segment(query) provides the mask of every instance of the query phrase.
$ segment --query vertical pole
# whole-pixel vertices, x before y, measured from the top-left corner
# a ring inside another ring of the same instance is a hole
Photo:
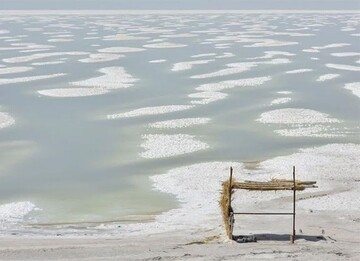
[[[295,239],[295,235],[296,233],[295,228],[296,230],[295,225],[296,220],[295,222],[296,208],[296,187],[295,170],[295,166],[293,166],[293,229],[292,234],[291,243],[294,243]]]
[[[232,237],[233,229],[233,219],[234,217],[232,212],[233,212],[231,205],[232,187],[232,181],[233,169],[234,168],[230,167],[230,171],[229,188],[228,194],[229,196],[228,208],[229,216],[230,230],[229,239],[231,239],[232,241],[233,235]]]

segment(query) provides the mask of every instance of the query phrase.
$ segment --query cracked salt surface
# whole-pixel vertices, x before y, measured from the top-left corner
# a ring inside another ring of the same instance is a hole
[[[184,134],[162,135],[164,134],[149,134],[141,136],[146,141],[140,145],[146,150],[140,154],[141,157],[146,158],[162,158],[175,156],[179,155],[186,154],[209,148],[209,145],[196,139],[195,140],[195,136]]]

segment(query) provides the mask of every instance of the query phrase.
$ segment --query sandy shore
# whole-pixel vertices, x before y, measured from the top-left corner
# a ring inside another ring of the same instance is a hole
[[[200,230],[178,231],[155,234],[120,237],[79,237],[75,238],[53,237],[26,237],[17,235],[0,238],[0,260],[7,260],[153,260],[259,260],[274,259],[287,260],[291,259],[298,260],[360,260],[360,220],[358,212],[341,213],[333,212],[309,213],[299,210],[297,217],[297,230],[298,236],[294,245],[289,242],[289,235],[291,231],[291,217],[264,217],[238,218],[236,223],[237,229],[234,234],[255,234],[259,242],[241,244],[227,240],[220,227],[209,231]],[[272,204],[280,203],[273,200]]]

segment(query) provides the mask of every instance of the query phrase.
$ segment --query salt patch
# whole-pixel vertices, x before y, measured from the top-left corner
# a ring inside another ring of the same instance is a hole
[[[66,75],[65,73],[60,73],[56,74],[43,75],[24,77],[11,78],[5,79],[7,78],[0,78],[0,85],[16,83],[33,81],[37,80],[48,79],[54,78]]]
[[[216,53],[202,53],[204,54],[199,54],[191,56],[193,58],[198,58],[212,56],[216,56]]]
[[[0,129],[8,127],[14,124],[15,124],[15,119],[8,114],[9,113],[0,112]],[[0,214],[1,216],[1,211]]]
[[[319,78],[315,81],[321,81],[319,82],[330,80],[336,78],[340,76],[339,74],[327,74],[319,76]]]
[[[158,60],[152,60],[148,62],[150,63],[162,63],[168,61],[165,59],[160,59]]]
[[[52,89],[42,90],[38,91],[38,93],[45,96],[56,97],[79,97],[88,96],[101,95],[109,92],[109,90],[104,88],[60,88],[58,89]]]
[[[262,39],[261,42],[259,42],[249,45],[244,45],[244,47],[274,47],[281,46],[296,45],[299,43],[297,42],[291,42],[281,41],[270,39]]]
[[[284,73],[289,74],[295,74],[307,72],[314,71],[311,69],[299,69],[295,70],[287,71]]]
[[[18,73],[25,72],[29,71],[33,69],[33,67],[30,67],[20,66],[18,67],[12,67],[0,68],[0,74],[5,74]]]
[[[213,91],[213,92],[231,88],[240,87],[248,87],[261,85],[266,82],[272,79],[271,78],[270,76],[265,76],[265,77],[245,78],[246,79],[231,80],[214,83],[203,84],[196,88],[196,90],[201,91]]]
[[[265,112],[261,114],[257,121],[264,123],[279,124],[288,124],[292,125],[297,124],[301,124],[324,123],[339,123],[340,121],[334,118],[330,118],[328,114],[323,113],[316,111],[308,109],[286,108],[280,109]]]
[[[109,48],[105,48],[98,50],[98,51],[102,53],[124,53],[139,52],[147,50],[142,48],[128,47],[107,47]]]
[[[175,156],[190,153],[209,148],[209,146],[205,143],[195,139],[195,136],[184,134],[165,135],[159,134],[150,134],[146,135],[142,135],[142,138],[147,140],[140,146],[146,150],[146,151],[140,154],[141,157],[146,158],[162,158]]]
[[[210,120],[210,118],[181,118],[183,119],[178,119],[172,120],[162,121],[149,124],[149,127],[153,128],[164,129],[171,129],[184,128],[197,125],[207,124]]]
[[[354,83],[349,83],[345,84],[345,87],[344,88],[348,90],[352,91],[353,94],[360,98],[360,82],[352,82]]]
[[[311,48],[319,50],[333,48],[338,48],[352,45],[348,43],[333,43],[335,44],[331,44],[322,46],[313,47]]]
[[[276,56],[294,56],[297,54],[287,52],[279,51],[264,51],[265,55],[263,56],[256,57],[252,58],[246,58],[249,60],[266,59],[270,59]]]
[[[191,105],[166,105],[164,106],[146,107],[138,109],[133,110],[128,112],[116,114],[107,115],[107,119],[127,118],[134,117],[164,114],[174,112],[181,111],[193,108],[195,106]]]
[[[331,53],[332,56],[339,57],[349,57],[360,56],[360,53],[356,52],[345,52],[341,53]]]
[[[287,95],[292,94],[292,92],[290,91],[279,91],[277,92],[278,94]]]
[[[181,44],[166,42],[159,42],[161,43],[148,44],[143,46],[143,47],[150,48],[176,48],[184,47],[188,46],[185,44]]]
[[[230,75],[239,73],[247,71],[256,66],[256,64],[252,63],[238,63],[236,67],[223,69],[218,71],[198,75],[194,75],[189,78],[196,79],[212,78],[214,77]]]
[[[199,105],[208,104],[212,102],[219,101],[217,100],[225,99],[228,95],[224,93],[212,91],[203,91],[205,92],[200,92],[189,94],[188,97],[195,99],[199,99],[197,100],[193,100],[189,103]]]
[[[326,64],[326,67],[335,69],[351,71],[360,71],[360,67],[356,66],[347,65],[341,64]]]
[[[332,129],[327,126],[319,125],[313,125],[315,126],[299,127],[291,129],[283,129],[275,130],[274,132],[282,136],[295,137],[311,137],[324,138],[345,137],[345,134],[338,131],[340,130],[336,129]]]
[[[127,73],[123,67],[107,67],[99,70],[97,70],[101,73],[105,74],[105,75],[84,80],[75,82],[71,82],[72,85],[80,86],[95,87],[99,87],[111,89],[126,88],[133,86],[133,84],[139,80],[133,77],[128,73]]]
[[[52,53],[40,53],[24,56],[9,58],[3,59],[4,62],[11,63],[18,63],[29,62],[34,60],[46,58],[51,57],[59,56],[72,55],[76,56],[77,55],[86,55],[90,53],[84,52],[54,52]]]
[[[65,38],[51,38],[53,39],[48,39],[48,42],[60,42],[58,43],[65,42],[71,42],[75,41],[73,39]]]
[[[316,49],[304,49],[301,51],[305,52],[310,53],[319,53],[320,51]]]
[[[213,61],[215,60],[199,60],[195,61],[191,61],[175,63],[173,66],[172,71],[178,71],[189,70],[195,65],[207,64],[208,63]]]
[[[285,97],[283,98],[278,98],[273,100],[270,105],[275,105],[284,104],[290,102],[292,99],[289,97]]]
[[[10,224],[17,223],[23,221],[26,216],[32,212],[40,209],[38,208],[32,203],[28,201],[24,201],[26,202],[17,202],[0,205],[0,224],[3,226]]]
[[[90,54],[88,58],[80,59],[79,61],[83,63],[94,63],[112,61],[117,60],[125,56],[123,56],[123,55],[106,53],[97,53],[95,54]]]
[[[39,62],[33,63],[30,65],[38,66],[51,65],[62,64],[66,62],[62,61],[50,61],[48,62]]]

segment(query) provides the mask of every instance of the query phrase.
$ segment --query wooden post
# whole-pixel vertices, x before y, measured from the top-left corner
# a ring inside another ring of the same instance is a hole
[[[291,240],[291,243],[294,243],[295,239],[295,233],[296,235],[295,226],[296,206],[296,185],[295,170],[295,166],[293,166],[293,228]]]
[[[234,168],[230,167],[230,172],[229,185],[229,189],[228,193],[229,197],[228,196],[229,200],[228,204],[229,210],[228,208],[229,216],[229,222],[230,230],[229,239],[231,239],[232,241],[233,237],[232,235],[233,233],[234,219],[233,210],[231,206],[232,187],[232,181],[233,169]]]

